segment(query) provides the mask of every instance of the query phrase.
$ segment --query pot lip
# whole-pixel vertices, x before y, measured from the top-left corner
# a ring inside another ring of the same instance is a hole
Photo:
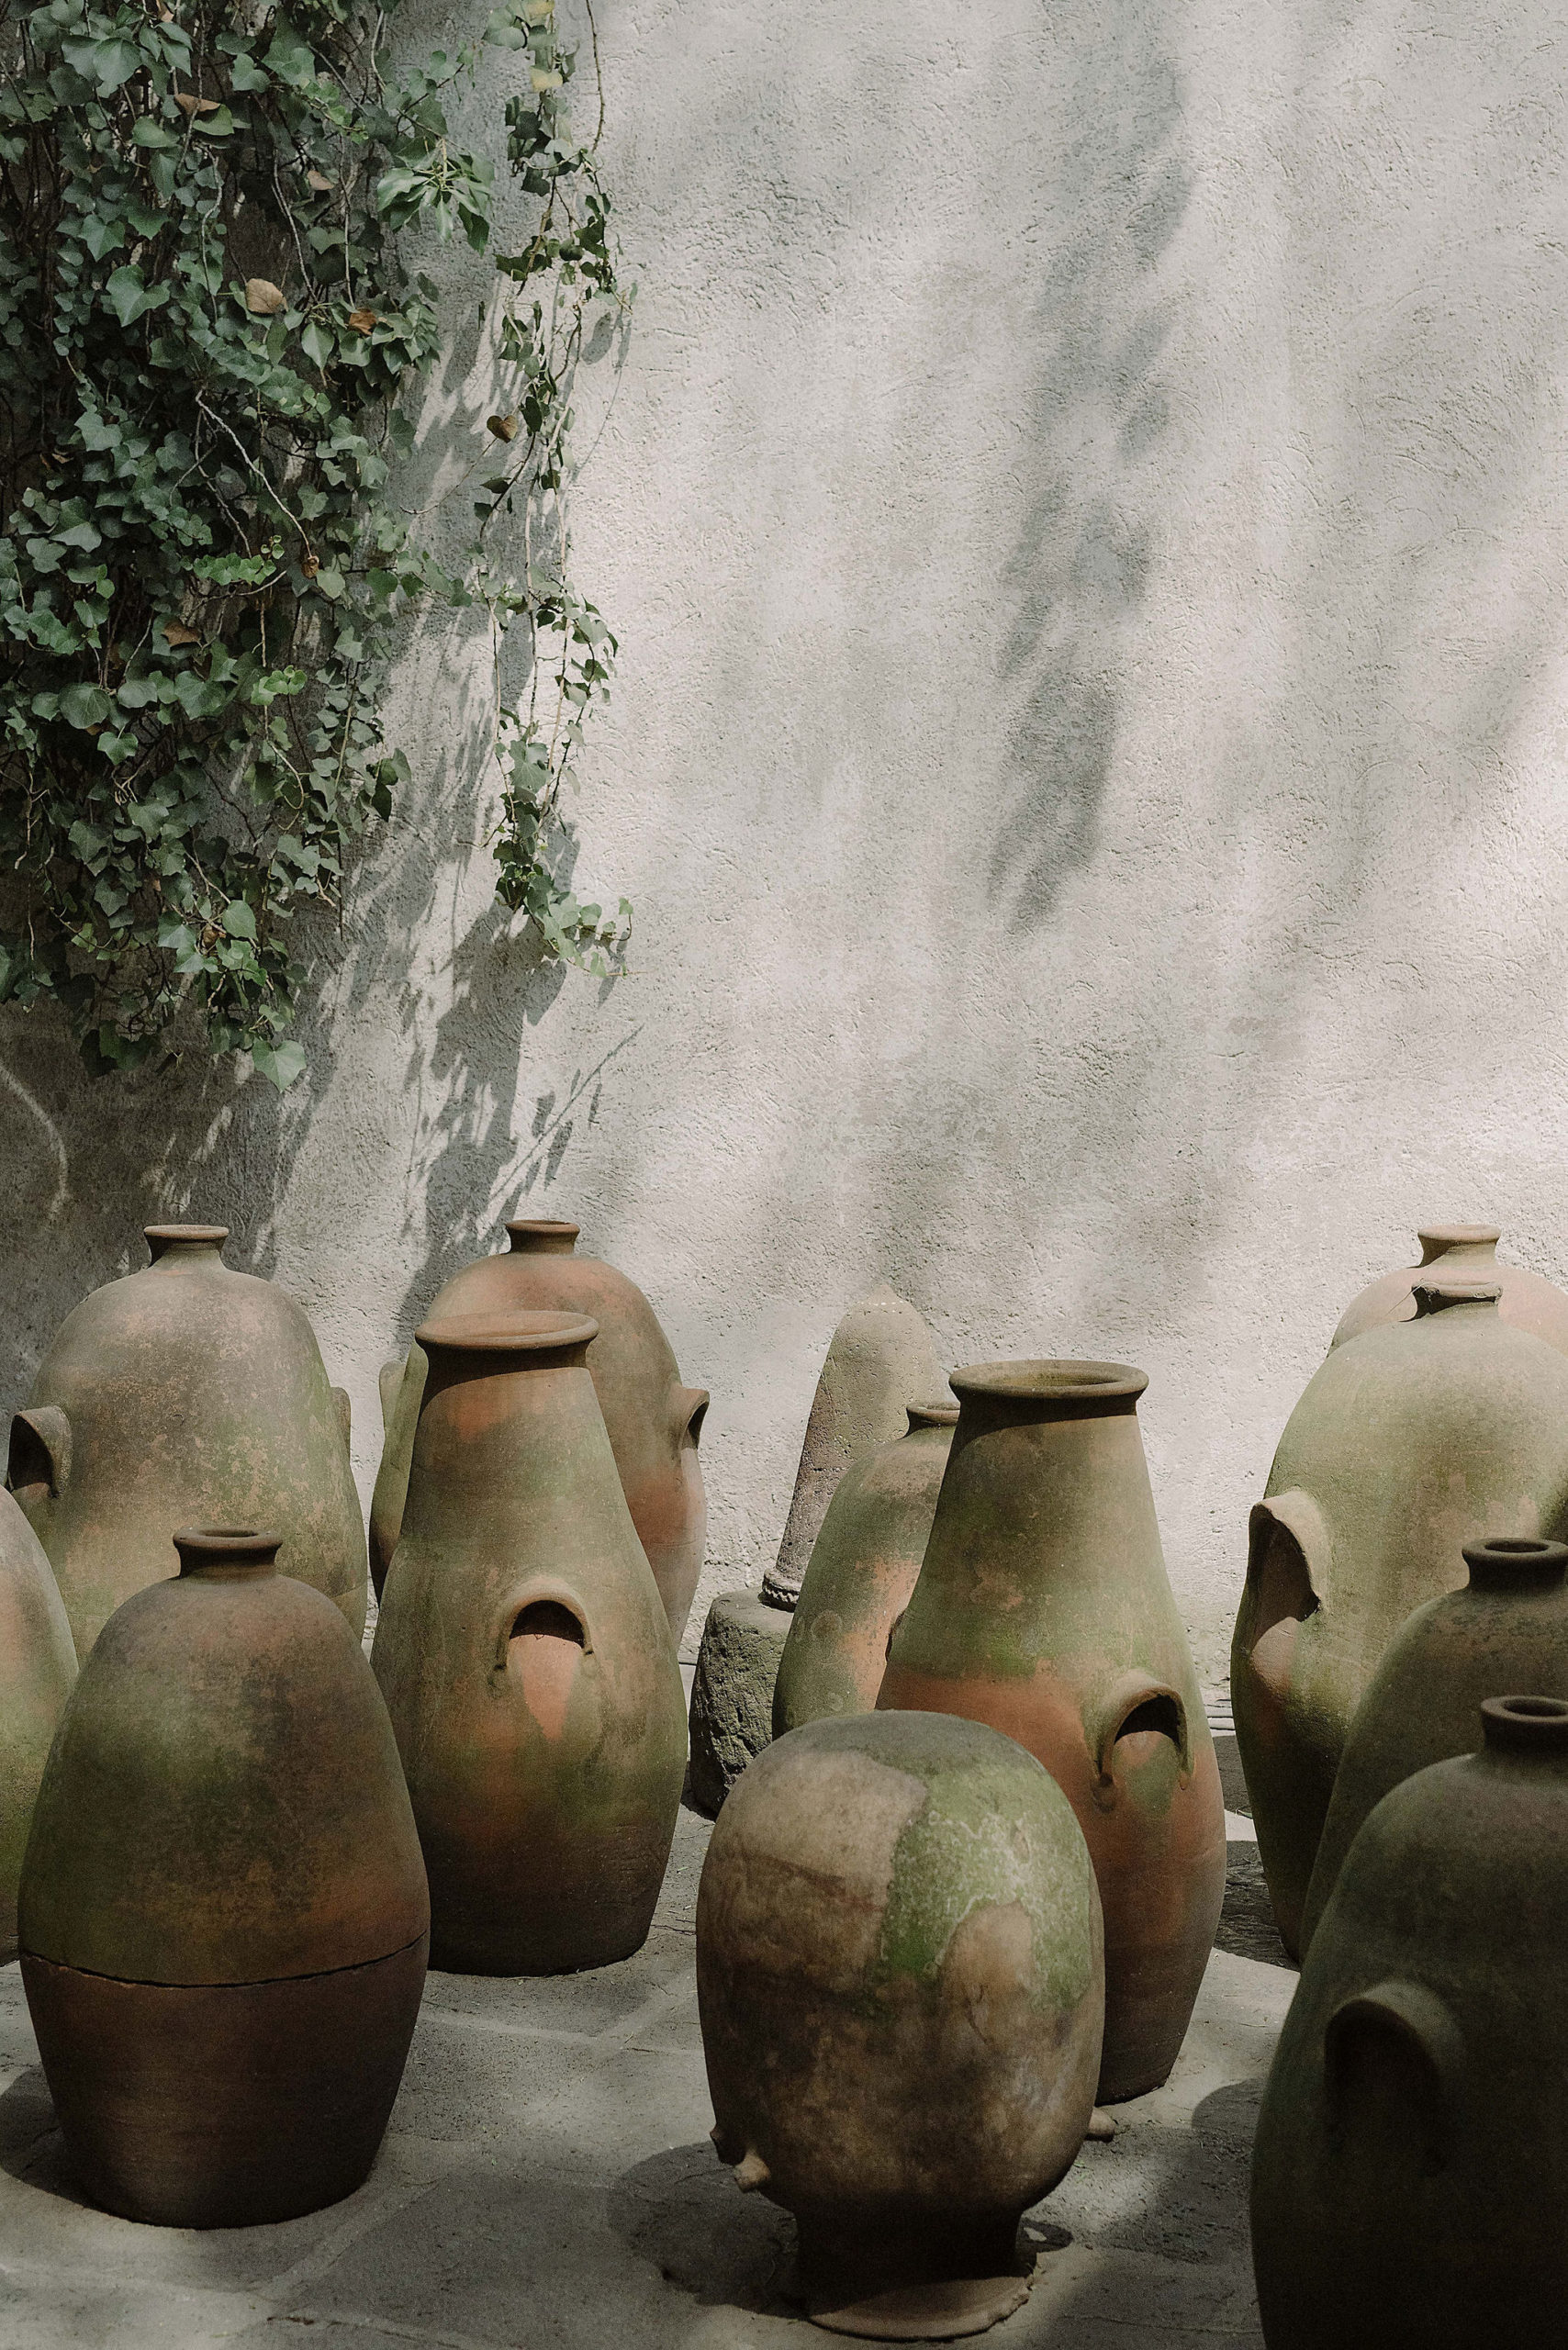
[[[529,1242],[543,1243],[546,1248],[554,1244],[554,1253],[571,1253],[582,1229],[577,1222],[568,1219],[514,1217],[505,1220],[504,1227],[513,1252],[522,1250]]]
[[[1471,1582],[1491,1585],[1562,1581],[1568,1565],[1568,1545],[1544,1538],[1500,1536],[1463,1546],[1462,1555],[1471,1572]]]
[[[1128,1364],[1092,1359],[1045,1358],[1000,1360],[959,1367],[949,1373],[949,1382],[961,1403],[972,1396],[1048,1405],[1083,1404],[1101,1405],[1137,1399],[1148,1389],[1148,1373]]]
[[[1417,1228],[1417,1238],[1424,1249],[1430,1248],[1439,1253],[1451,1248],[1499,1243],[1501,1237],[1500,1227],[1489,1225],[1439,1223],[1424,1224]]]
[[[1553,1756],[1568,1752],[1568,1701],[1544,1695],[1518,1695],[1484,1699],[1480,1708],[1485,1746],[1487,1750],[1526,1753],[1535,1756]]]
[[[180,1557],[182,1576],[218,1564],[256,1568],[271,1567],[282,1545],[282,1537],[274,1531],[246,1528],[207,1526],[182,1528],[170,1537]]]
[[[960,1412],[959,1404],[949,1399],[933,1398],[926,1400],[907,1402],[904,1408],[909,1421],[909,1434],[924,1427],[951,1427],[957,1425]]]
[[[558,1311],[520,1309],[510,1312],[486,1312],[449,1315],[421,1325],[414,1336],[423,1348],[451,1354],[471,1352],[507,1354],[547,1353],[587,1345],[599,1335],[599,1325],[592,1316]]]
[[[143,1226],[143,1237],[155,1257],[163,1249],[178,1245],[221,1246],[230,1236],[230,1227],[214,1223],[159,1223]]]

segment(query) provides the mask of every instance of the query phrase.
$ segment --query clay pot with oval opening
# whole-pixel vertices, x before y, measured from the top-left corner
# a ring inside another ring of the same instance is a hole
[[[179,2227],[229,2227],[287,2220],[350,2194],[367,2176],[386,2126],[420,2006],[430,1913],[417,1835],[386,1711],[360,1646],[336,1606],[281,1571],[275,1534],[209,1528],[174,1535],[180,1574],[135,1595],[116,1612],[88,1656],[61,1722],[34,1812],[19,1897],[22,1977],[70,2163],[94,2200],[124,2217]]]
[[[1101,1919],[1093,1868],[1070,1806],[1047,1772],[1011,1740],[975,1722],[924,1713],[884,1713],[819,1721],[781,1737],[751,1762],[721,1812],[704,1863],[696,1917],[699,2006],[718,2150],[744,2189],[759,2190],[797,2217],[801,2293],[815,2322],[835,2331],[889,2341],[975,2333],[1017,2309],[1029,2290],[1015,2254],[1019,2219],[1066,2174],[1091,2121],[1103,2009]]]
[[[267,1526],[278,1534],[287,1573],[321,1590],[361,1634],[366,1611],[365,1526],[349,1460],[349,1397],[330,1384],[306,1314],[273,1282],[230,1270],[222,1260],[225,1226],[148,1226],[151,1266],[95,1291],[66,1317],[40,1364],[27,1407],[12,1419],[7,1481],[49,1557],[83,1659],[111,1614],[130,1595],[177,1572],[170,1528],[191,1521]]]
[[[12,1495],[0,1493],[0,1963],[17,1956],[17,1899],[22,1864],[37,1795],[59,1719],[78,1674],[71,1628],[47,1558]]]
[[[626,1505],[587,1360],[597,1328],[587,1315],[525,1312],[451,1317],[417,1334],[428,1362],[399,1540],[386,1581],[372,1657],[398,1738],[430,1875],[434,1964],[463,1973],[543,1975],[606,1964],[633,1953],[646,1938],[671,1845],[685,1770],[685,1700],[668,1620]]]
[[[1106,1990],[1101,2101],[1123,2100],[1159,2085],[1176,2061],[1203,1976],[1223,1899],[1226,1845],[1217,1764],[1185,1634],[1167,1579],[1136,1408],[1147,1377],[1127,1366],[1095,1361],[1036,1360],[977,1365],[950,1374],[961,1409],[921,1572],[891,1641],[878,1706],[957,1713],[988,1722],[1025,1746],[1056,1778],[1071,1801],[1094,1863],[1103,1911]]]
[[[1414,1290],[1418,1279],[1495,1282],[1499,1289],[1499,1318],[1568,1353],[1568,1295],[1540,1275],[1496,1259],[1501,1228],[1484,1225],[1445,1225],[1425,1227],[1417,1234],[1421,1254],[1418,1264],[1381,1276],[1361,1292],[1342,1315],[1331,1341],[1332,1346],[1393,1321],[1416,1318]]]
[[[569,1221],[518,1218],[507,1222],[510,1252],[483,1258],[461,1270],[439,1291],[425,1317],[431,1324],[465,1315],[549,1310],[589,1316],[598,1327],[587,1360],[630,1512],[665,1605],[672,1636],[678,1645],[703,1564],[707,1508],[697,1446],[710,1399],[706,1390],[683,1386],[674,1354],[649,1301],[631,1281],[604,1260],[574,1253],[579,1227]],[[372,1573],[378,1596],[398,1542],[427,1366],[417,1339],[403,1364],[388,1363],[380,1374],[386,1441],[372,1502],[370,1543]]]
[[[1350,1723],[1389,1641],[1414,1609],[1462,1582],[1464,1546],[1500,1535],[1555,1539],[1568,1533],[1568,1362],[1553,1347],[1499,1318],[1497,1284],[1445,1280],[1417,1283],[1417,1318],[1383,1325],[1333,1348],[1306,1387],[1281,1438],[1263,1500],[1251,1510],[1247,1579],[1232,1642],[1231,1687],[1237,1735],[1273,1913],[1287,1952],[1300,1954],[1306,1894]]]
[[[814,1719],[873,1710],[881,1683],[892,1626],[909,1601],[923,1560],[959,1411],[956,1403],[909,1404],[906,1433],[849,1467],[834,1492],[813,1547],[780,1658],[774,1692],[772,1729],[776,1737]]]
[[[1557,2221],[1568,2194],[1568,2129],[1561,2087],[1568,2058],[1568,1702],[1505,1695],[1484,1703],[1482,1751],[1416,1772],[1377,1803],[1355,1836],[1316,1929],[1270,2072],[1256,2133],[1251,2180],[1252,2248],[1264,2342],[1274,2350],[1480,2350],[1485,2344],[1560,2342],[1568,2296],[1568,2235]]]

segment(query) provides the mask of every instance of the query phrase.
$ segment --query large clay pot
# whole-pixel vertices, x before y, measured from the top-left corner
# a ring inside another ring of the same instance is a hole
[[[117,1607],[134,1593],[177,1571],[170,1528],[186,1522],[266,1526],[278,1533],[286,1572],[332,1598],[357,1636],[364,1628],[366,1602],[365,1527],[350,1465],[348,1395],[330,1385],[305,1313],[273,1282],[230,1270],[221,1260],[225,1226],[149,1226],[150,1268],[95,1290],[67,1316],[41,1361],[27,1408],[12,1419],[7,1481],[49,1556],[83,1659]]]
[[[1495,1282],[1500,1290],[1500,1318],[1568,1353],[1568,1295],[1540,1276],[1523,1268],[1496,1261],[1500,1229],[1492,1225],[1431,1225],[1417,1234],[1422,1253],[1418,1264],[1381,1276],[1361,1292],[1342,1315],[1330,1344],[1336,1346],[1371,1328],[1416,1317],[1414,1286],[1424,1272],[1431,1279]]]
[[[989,1722],[1036,1754],[1070,1798],[1094,1862],[1104,1918],[1106,1997],[1101,2101],[1127,2098],[1161,2084],[1176,2060],[1196,1998],[1223,1902],[1226,1844],[1218,1770],[1186,1637],[1167,1580],[1137,1414],[1146,1375],[1113,1362],[1048,1360],[989,1363],[951,1374],[961,1409],[921,1572],[890,1646],[878,1706],[949,1712]]]
[[[1487,1697],[1519,1688],[1568,1700],[1568,1545],[1525,1538],[1504,1538],[1464,1548],[1470,1583],[1414,1610],[1393,1638],[1355,1712],[1338,1774],[1305,1905],[1303,1942],[1309,1944],[1354,1836],[1375,1805],[1400,1782],[1437,1762],[1476,1751],[1481,1742],[1481,1703]]]
[[[1256,2134],[1251,2190],[1252,2246],[1267,2350],[1476,2350],[1491,2344],[1560,2343],[1568,2299],[1568,2126],[1561,2087],[1568,2060],[1568,1704],[1542,1696],[1487,1700],[1483,1751],[1419,1771],[1380,1801],[1356,1836],[1316,1932],[1271,2070]]]
[[[405,1765],[431,1884],[433,1964],[465,1973],[543,1975],[609,1964],[638,1950],[648,1932],[673,1838],[685,1767],[684,1695],[668,1621],[627,1508],[586,1359],[597,1328],[586,1315],[520,1312],[422,1325],[417,1338],[429,1361],[399,1542],[386,1582],[372,1654]]]
[[[801,2286],[811,2315],[832,2330],[885,2339],[946,2338],[978,2332],[1019,2306],[1029,2288],[1014,2257],[1018,2220],[1072,2164],[1092,2115],[1103,2014],[1102,1924],[1092,1867],[1070,1807],[1048,1774],[1014,1744],[979,1724],[912,1712],[818,1721],[775,1741],[747,1770],[718,1818],[703,1867],[696,1919],[699,2003],[718,2150],[744,2189],[760,2189],[797,2217]]]
[[[1299,1954],[1306,1892],[1350,1723],[1388,1641],[1413,1609],[1460,1582],[1464,1544],[1500,1535],[1555,1537],[1568,1529],[1568,1363],[1552,1347],[1499,1320],[1496,1283],[1417,1283],[1418,1318],[1383,1326],[1333,1348],[1307,1385],[1280,1440],[1263,1501],[1252,1509],[1247,1579],[1232,1645],[1231,1686],[1237,1734],[1273,1912],[1288,1952]]]
[[[877,1705],[893,1624],[907,1604],[921,1567],[958,1416],[957,1404],[930,1403],[907,1405],[908,1432],[852,1466],[839,1483],[822,1522],[778,1664],[771,1725],[775,1737],[818,1718],[870,1711]]]
[[[337,1607],[278,1569],[276,1535],[205,1528],[174,1536],[181,1572],[128,1599],[94,1645],[63,1716],[38,1798],[20,1888],[21,1969],[44,2067],[71,2162],[93,2199],[124,2217],[183,2227],[224,2227],[289,2219],[350,2194],[368,2174],[390,2114],[420,2007],[430,1915],[417,1836],[387,1716],[361,1649]]]
[[[11,1494],[0,1493],[0,1963],[17,1956],[17,1898],[22,1863],[38,1791],[60,1717],[78,1674],[69,1623],[47,1558]]]
[[[674,1640],[680,1642],[703,1563],[707,1513],[698,1448],[709,1392],[682,1385],[674,1353],[646,1297],[629,1279],[605,1261],[574,1254],[579,1226],[566,1221],[514,1219],[507,1223],[510,1253],[484,1258],[457,1272],[439,1292],[425,1318],[433,1325],[465,1315],[549,1310],[592,1317],[599,1328],[587,1360],[630,1513],[662,1596]],[[381,1373],[386,1444],[371,1511],[371,1567],[378,1596],[399,1535],[414,1438],[427,1370],[417,1340],[403,1366],[389,1363]]]

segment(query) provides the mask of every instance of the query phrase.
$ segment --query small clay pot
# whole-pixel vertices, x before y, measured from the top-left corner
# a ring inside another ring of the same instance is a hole
[[[908,1404],[906,1434],[850,1466],[835,1489],[816,1539],[778,1665],[773,1698],[772,1728],[775,1737],[814,1719],[873,1710],[880,1686],[892,1628],[908,1602],[922,1563],[959,1413],[956,1402]]]
[[[760,2190],[796,2215],[801,2292],[812,2319],[833,2331],[886,2340],[945,2338],[980,2332],[1019,2307],[1029,2288],[1015,2253],[1019,2219],[1066,2174],[1092,2112],[1103,2012],[1102,1926],[1093,1869],[1070,1807],[1047,1774],[1016,1745],[977,1723],[906,1712],[817,1721],[772,1743],[734,1787],[712,1833],[700,1886],[697,1926],[697,1986],[717,2149],[744,2190]]]
[[[1568,1354],[1568,1295],[1542,1277],[1521,1267],[1498,1262],[1495,1253],[1501,1232],[1495,1225],[1430,1225],[1417,1234],[1421,1253],[1418,1264],[1381,1276],[1361,1292],[1342,1315],[1330,1344],[1336,1346],[1372,1328],[1416,1317],[1415,1285],[1423,1274],[1433,1280],[1495,1282],[1499,1289],[1499,1318]]]
[[[37,1794],[60,1717],[78,1674],[70,1626],[46,1556],[11,1494],[0,1493],[0,1962],[17,1956],[17,1892]]]
[[[1416,1608],[1394,1634],[1353,1716],[1311,1878],[1304,1919],[1304,1946],[1307,1948],[1351,1842],[1372,1807],[1402,1780],[1439,1761],[1476,1751],[1482,1740],[1482,1700],[1504,1689],[1521,1688],[1568,1700],[1568,1545],[1527,1538],[1503,1538],[1464,1547],[1470,1583]]]
[[[646,1939],[673,1838],[685,1767],[684,1695],[667,1617],[627,1508],[587,1360],[598,1326],[584,1315],[521,1312],[424,1324],[417,1337],[428,1361],[399,1543],[386,1578],[372,1654],[405,1766],[431,1889],[433,1964],[465,1973],[545,1975],[629,1957]]]
[[[1317,1925],[1271,2069],[1256,2133],[1251,2186],[1251,2244],[1267,2350],[1476,2350],[1489,2343],[1560,2342],[1568,2296],[1568,2234],[1556,2221],[1568,2196],[1568,2129],[1561,2093],[1568,2043],[1568,1702],[1523,1695],[1485,1701],[1483,1751],[1416,1772],[1376,1804],[1354,1839]]]
[[[507,1222],[510,1253],[484,1258],[457,1272],[439,1292],[425,1318],[433,1325],[464,1315],[548,1310],[591,1317],[598,1327],[587,1360],[632,1519],[658,1586],[675,1642],[682,1637],[704,1560],[706,1505],[698,1445],[709,1402],[708,1391],[683,1386],[673,1351],[646,1297],[629,1279],[603,1260],[573,1253],[579,1226],[566,1221],[519,1218]],[[378,1597],[398,1539],[426,1370],[425,1359],[417,1340],[403,1366],[389,1363],[381,1372],[386,1443],[371,1511],[371,1572]]]
[[[238,2226],[288,2219],[350,2194],[368,2175],[392,2109],[417,2016],[425,1972],[429,1908],[417,1835],[386,1713],[358,1642],[331,1602],[278,1570],[275,1534],[199,1528],[174,1536],[181,1573],[127,1600],[98,1638],[64,1710],[36,1805],[20,1890],[21,1973],[69,2159],[90,2196],[122,2217],[181,2227]]]
[[[273,1282],[230,1270],[221,1260],[225,1226],[150,1225],[151,1266],[95,1290],[67,1316],[42,1360],[28,1405],[12,1420],[7,1481],[50,1559],[82,1659],[117,1607],[134,1593],[177,1572],[170,1528],[186,1522],[269,1526],[277,1531],[287,1572],[332,1598],[357,1636],[364,1630],[366,1603],[365,1527],[349,1460],[349,1397],[330,1385],[305,1313]]]
[[[1167,1579],[1136,1411],[1147,1377],[1127,1366],[1095,1361],[1036,1360],[977,1365],[951,1374],[961,1410],[924,1562],[906,1612],[893,1632],[879,1707],[947,1711],[986,1721],[1027,1747],[1071,1800],[1094,1863],[1104,1917],[1106,2000],[1100,2102],[1124,2100],[1161,2084],[1176,2060],[1198,1992],[1223,1902],[1226,1849],[1219,1774],[1186,1637]]]

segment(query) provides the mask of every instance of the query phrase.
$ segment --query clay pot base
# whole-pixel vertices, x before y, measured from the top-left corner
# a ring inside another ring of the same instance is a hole
[[[1014,2313],[1028,2298],[1034,2280],[1033,2272],[1025,2276],[1013,2275],[923,2284],[884,2291],[836,2309],[807,2304],[807,2315],[817,2326],[842,2334],[883,2341],[945,2341],[977,2335]]]

